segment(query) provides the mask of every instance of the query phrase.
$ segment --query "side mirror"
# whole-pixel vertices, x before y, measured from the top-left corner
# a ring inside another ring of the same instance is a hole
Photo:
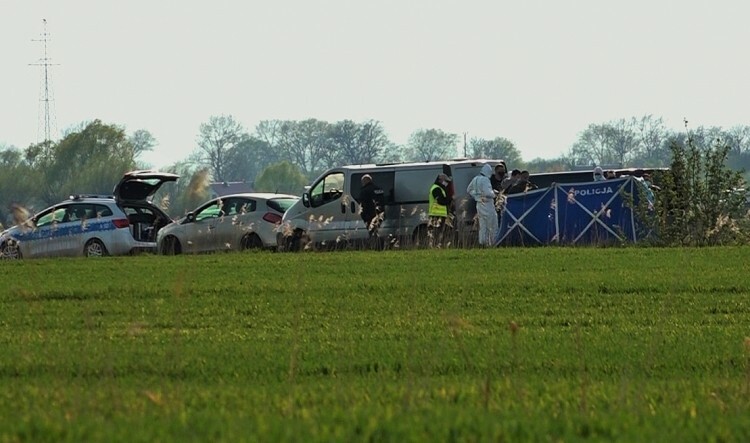
[[[310,207],[310,197],[308,192],[306,192],[302,194],[302,202],[305,207]]]
[[[185,221],[185,223],[191,223],[195,221],[195,215],[193,212],[189,212],[186,216]]]

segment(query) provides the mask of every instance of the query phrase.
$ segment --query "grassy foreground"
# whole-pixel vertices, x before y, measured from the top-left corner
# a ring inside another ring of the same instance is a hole
[[[575,441],[580,440],[657,441],[750,441],[750,319],[749,248],[685,249],[537,249],[522,249],[275,254],[271,253],[165,257],[147,256],[94,260],[76,259],[0,262],[0,441]]]

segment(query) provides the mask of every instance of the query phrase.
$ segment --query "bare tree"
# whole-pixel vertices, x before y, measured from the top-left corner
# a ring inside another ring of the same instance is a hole
[[[432,161],[452,158],[456,157],[456,145],[459,137],[455,134],[447,133],[438,129],[429,129],[427,130],[419,130],[415,132],[410,136],[407,150],[408,160],[425,161]]]
[[[379,122],[375,121],[369,121],[359,124],[349,120],[344,120],[329,126],[329,138],[330,148],[326,151],[329,164],[363,164],[375,162],[389,142]]]
[[[285,123],[280,120],[265,120],[257,123],[255,130],[255,136],[266,143],[273,149],[277,149],[278,148],[282,125]]]
[[[601,165],[616,164],[624,166],[636,152],[638,144],[637,137],[630,122],[622,119],[616,121],[602,124],[592,124],[579,135],[579,139],[573,146],[570,155],[578,164],[596,164]]]
[[[750,126],[735,126],[724,132],[726,142],[730,147],[730,153],[737,155],[746,155],[750,153]]]
[[[137,157],[143,153],[152,150],[157,144],[156,140],[150,132],[144,129],[139,129],[134,132],[128,139],[131,144],[133,148],[134,156]]]
[[[632,125],[637,136],[638,146],[636,157],[643,166],[661,166],[666,165],[669,161],[669,150],[666,144],[669,134],[661,117],[656,118],[652,115],[647,115],[640,118],[632,118]]]
[[[210,169],[214,180],[225,181],[226,154],[227,152],[248,137],[241,124],[236,121],[232,116],[223,116],[212,116],[207,123],[201,124],[197,142],[198,144],[201,162],[207,165]]]
[[[308,177],[328,166],[326,159],[328,144],[327,123],[314,119],[309,119],[302,121],[284,121],[280,127],[278,143],[279,150],[282,154],[280,158],[289,160],[298,166]]]

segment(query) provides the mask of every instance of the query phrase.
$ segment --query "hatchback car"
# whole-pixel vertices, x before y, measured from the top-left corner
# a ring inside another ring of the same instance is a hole
[[[122,255],[141,250],[156,251],[156,236],[159,229],[171,222],[170,217],[148,200],[163,183],[177,180],[177,175],[152,171],[135,171],[126,174],[114,189],[114,196],[78,195],[46,209],[14,227],[0,233],[0,257],[8,259],[62,256],[90,256]]]
[[[158,251],[163,254],[172,254],[255,249],[276,247],[276,232],[285,211],[297,201],[298,197],[284,194],[262,193],[244,193],[224,196],[208,201],[181,219],[161,229],[157,235]]]

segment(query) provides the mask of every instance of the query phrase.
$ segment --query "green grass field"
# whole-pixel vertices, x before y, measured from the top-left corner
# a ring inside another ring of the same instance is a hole
[[[609,248],[539,248],[525,249],[309,253],[295,254],[258,253],[167,257],[152,256],[1,262],[0,317],[0,441],[570,441],[587,440],[648,441],[750,441],[750,252],[750,248],[682,249]]]

